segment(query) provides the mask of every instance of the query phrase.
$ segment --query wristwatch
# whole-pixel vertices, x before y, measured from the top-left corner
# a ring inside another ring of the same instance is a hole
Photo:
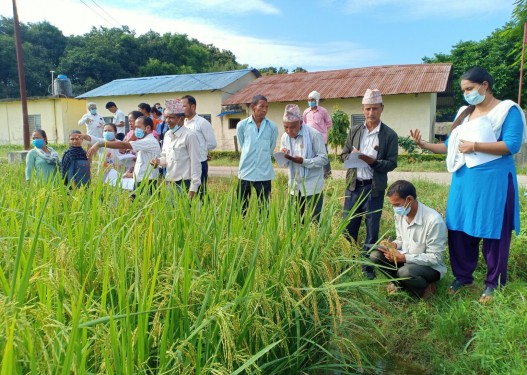
[[[98,140],[98,145],[99,147],[103,147],[104,145],[104,141],[100,140],[99,142]]]

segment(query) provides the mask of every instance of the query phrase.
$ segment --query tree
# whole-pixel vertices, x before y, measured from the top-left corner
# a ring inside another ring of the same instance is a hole
[[[282,67],[278,68],[271,66],[270,67],[258,69],[262,75],[262,76],[280,74],[288,74],[288,69]]]
[[[332,126],[329,130],[327,140],[328,144],[332,146],[335,152],[335,157],[337,157],[337,149],[344,147],[350,126],[350,119],[348,114],[341,110],[338,105],[333,107],[334,111],[332,115]]]
[[[27,96],[43,96],[49,94],[50,82],[50,70],[57,70],[58,62],[64,51],[67,39],[60,30],[44,20],[44,22],[24,24],[20,24],[26,83]],[[0,67],[0,82],[2,86],[2,96],[6,98],[19,96],[18,74],[16,57],[13,20],[0,16]]]
[[[453,64],[452,72],[454,84],[454,98],[455,104],[444,113],[444,120],[451,120],[455,115],[459,107],[465,104],[459,85],[459,81],[462,74],[472,67],[479,66],[487,69],[494,79],[494,85],[493,90],[496,96],[502,99],[508,99],[517,100],[519,84],[520,65],[523,34],[523,25],[527,18],[527,0],[518,0],[510,22],[503,27],[495,30],[487,37],[480,41],[462,41],[453,46],[449,54],[439,53],[431,57],[423,57],[423,63],[434,63],[449,62]]]

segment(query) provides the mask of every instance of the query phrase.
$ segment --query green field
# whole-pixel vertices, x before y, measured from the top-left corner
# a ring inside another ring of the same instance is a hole
[[[293,374],[378,373],[393,374],[527,374],[527,349],[526,326],[527,230],[514,239],[511,252],[509,284],[488,307],[477,302],[483,287],[484,267],[482,262],[476,273],[476,287],[452,298],[445,295],[452,274],[439,283],[439,295],[428,302],[415,301],[403,293],[389,297],[384,293],[386,280],[365,281],[360,271],[359,248],[350,246],[342,236],[341,209],[344,189],[343,181],[330,181],[320,224],[303,224],[289,200],[284,175],[274,181],[270,212],[261,212],[253,200],[245,219],[235,198],[235,180],[212,178],[209,183],[210,199],[200,204],[177,198],[163,187],[155,195],[143,195],[131,202],[128,193],[94,182],[90,189],[70,191],[58,184],[43,186],[23,181],[23,167],[0,163],[1,248],[0,275],[0,357],[2,374],[139,374]],[[444,213],[448,187],[420,181],[416,183],[420,200]],[[386,236],[394,234],[392,211],[386,204],[381,229]],[[527,203],[521,192],[523,223]]]

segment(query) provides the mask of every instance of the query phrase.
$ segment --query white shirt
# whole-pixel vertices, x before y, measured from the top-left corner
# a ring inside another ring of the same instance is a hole
[[[395,214],[395,225],[397,237],[395,241],[400,252],[405,255],[406,262],[431,267],[440,273],[441,277],[445,275],[447,270],[444,261],[444,256],[447,239],[447,227],[440,213],[418,201],[418,209],[412,222],[408,224],[407,217]]]
[[[124,112],[118,109],[117,109],[115,113],[114,114],[114,124],[116,125],[118,134],[125,134],[125,116]],[[118,125],[122,122],[124,124],[121,126]]]
[[[199,159],[200,155],[200,148],[197,136],[193,131],[183,126],[175,132],[169,129],[165,134],[161,155],[159,159],[161,167],[167,167],[165,179],[169,181],[191,180],[189,191],[196,192],[201,184],[201,176],[202,170],[201,163]]]
[[[287,133],[282,134],[280,150],[284,148],[288,150],[290,155],[303,157],[304,139],[305,136],[309,136],[312,150],[309,154],[313,156],[310,159],[304,158],[303,163],[299,164],[288,160],[289,171],[289,187],[291,195],[311,196],[315,194],[319,194],[322,190],[324,185],[324,167],[328,162],[328,158],[323,137],[321,133],[307,125],[303,124],[296,138],[290,138]],[[307,168],[307,176],[304,177],[304,168]]]
[[[370,132],[366,126],[367,125],[363,125],[364,128],[360,142],[360,150],[362,153],[375,159],[377,159],[379,142],[378,135],[380,130],[380,126],[381,122]],[[357,168],[357,180],[369,180],[373,179],[373,169],[369,166],[365,167]]]
[[[134,176],[137,183],[141,182],[144,177],[146,177],[151,180],[157,178],[159,174],[159,169],[150,165],[150,161],[159,157],[161,151],[159,143],[154,136],[150,133],[143,138],[136,141],[130,141],[133,150],[137,152],[137,157],[134,169]]]
[[[115,169],[119,172],[123,172],[125,166],[121,164],[119,157],[121,155],[120,150],[101,147],[98,152],[99,158],[97,165],[99,171],[102,167],[107,168],[111,168]],[[90,146],[101,141],[105,143],[105,139],[91,136],[91,141],[87,142]]]
[[[94,115],[90,113],[85,113],[78,123],[79,126],[85,125],[87,130],[87,134],[94,137],[101,138],[103,137],[103,128],[105,124],[103,117],[98,114]]]
[[[199,143],[200,147],[200,162],[207,161],[208,151],[215,149],[217,146],[216,138],[211,124],[205,119],[199,115],[195,115],[192,119],[185,119],[184,125],[195,132],[198,138]]]

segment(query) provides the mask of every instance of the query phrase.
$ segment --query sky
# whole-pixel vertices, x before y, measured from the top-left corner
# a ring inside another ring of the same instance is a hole
[[[82,35],[94,27],[119,27],[126,25],[138,35],[151,30],[160,33],[183,33],[204,43],[232,51],[238,62],[252,68],[283,67],[290,70],[299,67],[312,71],[330,70],[385,65],[421,63],[424,56],[431,57],[438,53],[449,53],[452,47],[461,41],[481,40],[509,22],[515,0],[263,0],[54,0],[16,0],[20,22],[37,22],[46,20],[60,29],[66,35]],[[11,1],[1,0],[0,15],[8,18],[13,16]]]

